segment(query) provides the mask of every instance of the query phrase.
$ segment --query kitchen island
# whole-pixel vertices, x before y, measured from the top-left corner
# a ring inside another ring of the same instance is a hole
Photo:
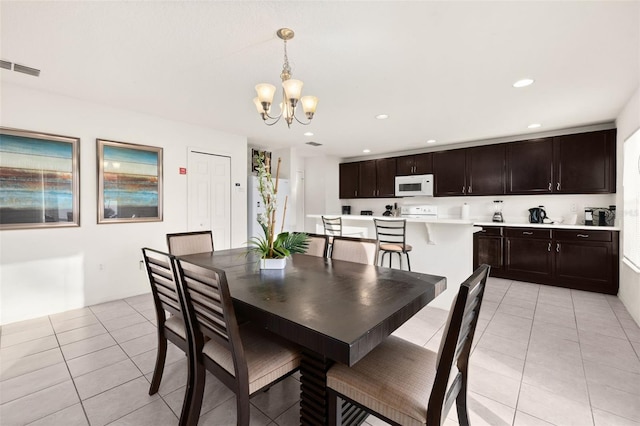
[[[370,238],[376,238],[373,219],[407,219],[407,241],[413,248],[409,255],[411,262],[412,271],[443,276],[447,278],[447,290],[429,304],[432,306],[449,309],[452,301],[457,293],[459,284],[473,272],[473,245],[474,221],[467,219],[457,219],[430,217],[396,217],[352,215],[335,215],[327,214],[326,217],[342,217],[343,226],[350,230],[344,234],[353,233],[354,229],[360,229],[359,236]],[[322,215],[310,213],[307,217],[316,219],[316,229],[308,231],[323,233]],[[395,255],[392,266],[398,268],[398,259]]]

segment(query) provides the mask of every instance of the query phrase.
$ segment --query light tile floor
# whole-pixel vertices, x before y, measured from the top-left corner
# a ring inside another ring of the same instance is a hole
[[[640,425],[640,330],[617,297],[491,278],[486,291],[471,358],[469,401],[473,426],[530,425],[580,425],[613,426]],[[0,424],[4,426],[21,425],[176,425],[186,381],[186,358],[179,349],[171,346],[159,394],[147,395],[154,363],[156,342],[154,312],[150,295],[142,295],[5,326],[0,329]],[[252,399],[252,425],[295,425],[299,423],[299,376],[292,376]],[[427,307],[398,330],[396,334],[415,343],[437,350],[447,316],[444,310]],[[235,396],[212,376],[208,375],[200,425],[235,425]],[[454,408],[445,424],[451,426],[458,424]],[[377,426],[384,423],[370,416],[366,424]]]

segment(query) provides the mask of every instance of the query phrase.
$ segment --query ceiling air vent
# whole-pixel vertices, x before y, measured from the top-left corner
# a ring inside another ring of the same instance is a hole
[[[40,70],[22,65],[16,64],[14,64],[14,71],[23,73],[34,76],[39,77],[40,73]]]
[[[312,141],[309,141],[311,142],[306,142],[307,145],[313,146],[315,147],[320,146],[323,144]]]
[[[3,60],[0,60],[0,68],[4,69],[11,70],[12,64],[11,62]]]

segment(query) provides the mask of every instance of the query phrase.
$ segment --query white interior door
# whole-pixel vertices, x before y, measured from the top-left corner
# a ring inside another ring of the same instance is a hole
[[[231,161],[229,157],[189,150],[188,162],[188,227],[190,231],[205,230],[213,230],[214,250],[231,249]]]

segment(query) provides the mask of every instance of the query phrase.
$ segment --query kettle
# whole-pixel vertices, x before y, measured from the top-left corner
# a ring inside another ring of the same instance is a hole
[[[529,211],[529,222],[532,223],[543,223],[543,220],[547,217],[546,212],[543,207],[544,206],[540,206],[538,207],[530,208]]]

